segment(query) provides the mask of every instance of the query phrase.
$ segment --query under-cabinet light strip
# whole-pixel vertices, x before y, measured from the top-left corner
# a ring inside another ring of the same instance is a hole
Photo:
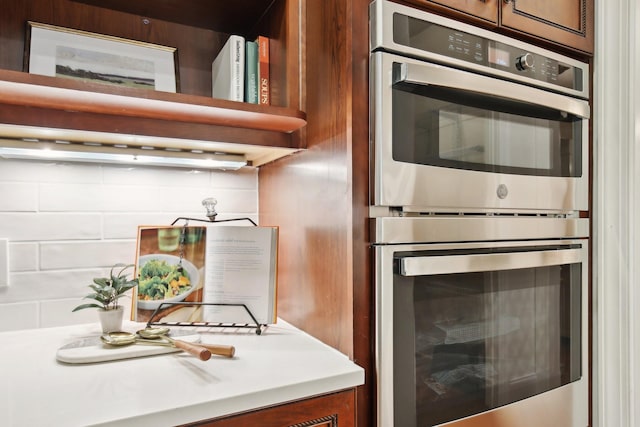
[[[67,146],[57,149],[45,148],[34,148],[0,147],[0,157],[16,159],[51,160],[98,163],[123,164],[146,166],[167,166],[203,169],[215,169],[236,170],[248,164],[243,156],[207,154],[202,158],[164,155],[142,154],[135,154],[83,151],[69,150]]]

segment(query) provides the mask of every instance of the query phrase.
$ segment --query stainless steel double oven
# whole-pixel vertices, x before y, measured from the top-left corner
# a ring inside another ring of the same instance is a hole
[[[513,39],[386,0],[375,0],[370,6],[371,158],[370,210],[375,265],[377,421],[378,427],[451,426],[534,427],[545,426],[581,427],[588,426],[588,340],[589,219],[583,213],[589,211],[589,70],[586,64]]]

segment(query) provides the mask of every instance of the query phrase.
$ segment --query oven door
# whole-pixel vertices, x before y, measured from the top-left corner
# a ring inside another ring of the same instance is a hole
[[[490,242],[461,244],[431,244],[383,245],[375,247],[376,269],[376,341],[378,380],[378,426],[453,426],[532,427],[547,426],[584,427],[588,424],[587,297],[588,240],[580,239],[516,242]]]
[[[377,206],[402,207],[409,211],[485,212],[489,211],[528,212],[571,212],[588,209],[588,146],[589,106],[587,101],[520,84],[383,52],[374,52],[371,57],[372,123],[372,204]]]

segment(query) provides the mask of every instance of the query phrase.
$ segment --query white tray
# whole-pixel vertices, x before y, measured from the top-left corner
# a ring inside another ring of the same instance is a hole
[[[81,364],[101,362],[124,359],[150,356],[178,352],[183,351],[178,348],[155,345],[134,344],[120,347],[106,345],[101,341],[99,336],[92,336],[71,343],[59,348],[56,354],[56,359],[61,362],[72,364]],[[200,335],[191,331],[188,335],[180,335],[172,332],[171,336],[180,340],[195,343],[200,341]]]

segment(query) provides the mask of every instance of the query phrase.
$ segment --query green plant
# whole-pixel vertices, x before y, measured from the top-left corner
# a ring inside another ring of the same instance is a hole
[[[111,268],[110,277],[93,278],[94,283],[89,286],[94,292],[84,297],[84,299],[93,299],[98,303],[90,303],[82,304],[73,309],[72,312],[88,308],[99,308],[105,310],[112,310],[118,308],[118,299],[125,295],[123,294],[138,284],[137,279],[129,279],[126,271],[135,266],[132,264],[117,263]],[[117,274],[113,273],[119,268]]]

